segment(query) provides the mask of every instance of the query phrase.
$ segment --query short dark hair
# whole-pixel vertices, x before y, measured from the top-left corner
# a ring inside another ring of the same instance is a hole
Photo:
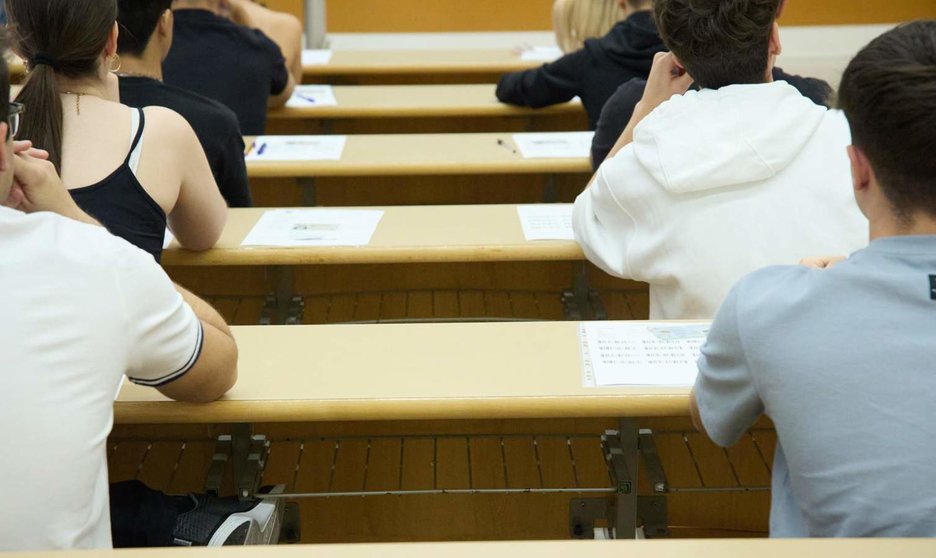
[[[663,40],[699,86],[713,89],[735,84],[748,84],[763,83],[767,77],[769,39],[781,0],[655,0],[655,17]]]
[[[155,30],[159,20],[165,11],[171,9],[172,0],[118,0],[118,22],[120,26],[120,32],[118,38],[118,53],[139,57],[145,51]]]
[[[908,221],[920,210],[936,218],[936,157],[933,152],[936,141],[936,21],[930,20],[904,24],[878,37],[858,53],[844,72],[838,98],[850,124],[853,144],[866,154],[885,194],[899,217]]]

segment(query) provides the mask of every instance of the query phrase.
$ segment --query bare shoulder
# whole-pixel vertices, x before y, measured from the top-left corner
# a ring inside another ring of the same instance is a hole
[[[179,114],[171,109],[163,107],[152,106],[144,108],[145,122],[147,138],[161,142],[171,142],[183,145],[195,138],[194,132],[187,120]]]

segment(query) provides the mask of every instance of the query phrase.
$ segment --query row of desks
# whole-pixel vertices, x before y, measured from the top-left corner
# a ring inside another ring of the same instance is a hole
[[[617,558],[624,555],[633,558],[747,558],[754,555],[763,558],[787,558],[793,556],[814,556],[864,558],[899,555],[904,558],[929,558],[936,552],[936,541],[924,540],[863,539],[859,540],[703,540],[681,541],[608,541],[585,543],[580,541],[468,543],[322,545],[310,546],[284,546],[262,549],[263,556],[273,558],[306,558],[312,555],[323,558],[436,558],[443,556],[450,558],[516,558],[532,556],[539,558]],[[42,553],[38,554],[10,553],[9,558],[99,558],[117,556],[139,556],[143,558],[172,558],[179,556],[214,558],[251,558],[259,551],[249,546],[206,549],[137,549],[118,551],[74,551],[63,553]]]
[[[204,252],[194,252],[183,249],[175,242],[164,252],[162,260],[165,266],[247,266],[342,265],[396,263],[498,262],[523,261],[583,261],[585,256],[575,241],[526,241],[514,205],[470,205],[466,206],[396,206],[377,208],[385,212],[369,245],[356,247],[244,248],[240,244],[266,209],[229,209],[229,217],[221,238],[214,248]]]
[[[526,159],[520,155],[509,133],[474,133],[470,134],[402,134],[352,135],[348,137],[340,160],[271,162],[267,161],[248,161],[248,175],[252,178],[351,177],[380,176],[413,176],[509,174],[556,174],[591,173],[589,158]],[[250,146],[255,138],[247,137],[245,143]]]

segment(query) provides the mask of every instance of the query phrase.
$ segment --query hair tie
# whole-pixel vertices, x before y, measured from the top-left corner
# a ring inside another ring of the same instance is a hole
[[[34,68],[40,65],[45,65],[50,66],[54,71],[57,67],[57,62],[53,58],[46,55],[42,53],[38,53],[31,59],[31,64]]]

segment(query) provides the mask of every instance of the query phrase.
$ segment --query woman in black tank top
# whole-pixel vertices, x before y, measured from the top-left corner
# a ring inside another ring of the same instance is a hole
[[[182,246],[196,250],[210,248],[220,236],[226,216],[226,208],[197,137],[181,117],[167,109],[147,108],[145,113],[151,116],[148,133],[144,110],[126,107],[118,103],[116,78],[112,73],[119,68],[116,0],[6,0],[16,51],[26,58],[30,75],[16,99],[26,105],[20,137],[49,152],[50,160],[63,177],[77,205],[115,234],[160,259],[168,222]],[[120,145],[130,145],[116,169],[108,168]],[[67,168],[63,168],[63,143],[68,139]],[[130,124],[127,141],[114,132],[125,129]],[[138,172],[142,157],[145,175]]]

